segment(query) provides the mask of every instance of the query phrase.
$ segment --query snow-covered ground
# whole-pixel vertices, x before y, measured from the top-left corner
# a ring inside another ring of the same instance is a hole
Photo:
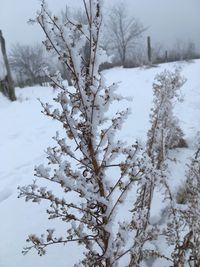
[[[53,143],[52,137],[60,127],[58,123],[44,116],[41,112],[42,108],[37,98],[45,102],[51,102],[56,93],[53,89],[45,87],[30,87],[32,88],[17,89],[16,93],[18,97],[18,101],[11,103],[0,94],[0,121],[1,125],[0,132],[0,219],[0,267],[11,267],[15,266],[24,267],[53,267],[57,266],[62,267],[71,267],[79,258],[81,252],[81,248],[74,245],[52,247],[48,249],[47,254],[43,257],[39,257],[34,250],[23,256],[21,252],[26,243],[27,236],[31,233],[44,233],[47,225],[62,231],[64,226],[56,221],[49,222],[46,217],[44,204],[37,205],[32,203],[25,203],[23,199],[17,199],[18,193],[17,187],[21,185],[26,185],[30,183],[34,180],[34,166],[45,162],[45,149]],[[112,110],[116,110],[127,106],[131,106],[132,112],[119,135],[122,140],[129,142],[133,142],[136,138],[145,143],[146,137],[146,133],[150,126],[149,121],[149,113],[151,108],[152,94],[152,83],[155,75],[165,69],[173,69],[178,66],[182,68],[182,74],[188,79],[182,88],[183,102],[176,105],[176,113],[180,121],[181,126],[185,134],[185,138],[189,145],[188,149],[180,149],[173,152],[178,160],[177,163],[172,163],[171,168],[172,175],[171,179],[174,186],[174,191],[181,184],[184,178],[185,164],[195,151],[194,139],[200,128],[200,81],[199,77],[200,63],[200,59],[190,63],[163,64],[157,67],[147,69],[143,68],[130,69],[116,68],[104,72],[108,84],[115,82],[119,82],[119,93],[123,96],[129,96],[133,98],[129,103],[124,101],[113,105]],[[155,215],[159,214],[159,210],[155,210]]]

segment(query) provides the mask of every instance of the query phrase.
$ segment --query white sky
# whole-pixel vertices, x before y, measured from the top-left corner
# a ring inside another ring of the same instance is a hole
[[[152,36],[153,41],[162,43],[165,48],[170,44],[175,43],[176,40],[195,41],[196,47],[200,48],[200,0],[122,0],[123,4],[128,6],[129,13],[139,19],[145,26],[149,26],[148,34]],[[14,44],[18,42],[23,43],[35,43],[42,40],[42,32],[38,25],[28,25],[27,22],[29,18],[34,18],[37,10],[40,8],[40,0],[0,0],[1,5],[0,12],[0,29],[2,29],[4,35],[7,43],[8,49]],[[48,5],[55,13],[59,11],[67,5],[75,7],[80,4],[81,0],[47,0]],[[108,7],[119,0],[104,0],[109,11]]]

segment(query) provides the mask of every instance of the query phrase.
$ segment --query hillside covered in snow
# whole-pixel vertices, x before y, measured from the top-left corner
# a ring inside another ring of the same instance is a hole
[[[18,199],[18,186],[26,185],[30,183],[35,179],[34,174],[34,166],[39,165],[45,162],[45,151],[47,147],[54,144],[54,140],[52,138],[61,126],[56,122],[44,116],[41,112],[42,108],[38,98],[45,102],[53,103],[53,98],[56,96],[57,92],[51,88],[38,86],[21,89],[17,88],[16,92],[18,100],[12,103],[0,94],[0,120],[1,124],[0,139],[0,145],[1,151],[0,160],[1,164],[0,173],[0,212],[1,216],[0,229],[0,267],[11,267],[15,266],[26,267],[53,267],[57,266],[62,267],[71,267],[78,260],[81,253],[81,248],[74,244],[67,246],[58,246],[49,248],[46,255],[42,257],[38,256],[36,251],[32,250],[24,257],[21,252],[26,244],[26,238],[31,233],[39,234],[45,232],[46,227],[55,228],[61,233],[65,230],[65,224],[57,220],[48,221],[45,211],[46,207],[44,202],[37,206],[32,203],[27,203],[22,199]],[[115,112],[122,107],[131,107],[131,112],[121,131],[118,133],[119,139],[132,144],[136,139],[145,144],[147,136],[147,132],[150,127],[149,116],[152,105],[152,85],[155,75],[166,69],[172,70],[178,67],[181,69],[181,73],[187,80],[181,90],[183,101],[177,104],[175,109],[176,115],[180,121],[180,125],[185,135],[185,139],[188,145],[187,148],[173,150],[172,157],[176,157],[176,162],[171,162],[171,175],[170,179],[174,192],[184,183],[186,166],[196,149],[196,137],[200,127],[200,81],[199,77],[200,63],[200,59],[192,62],[185,62],[165,64],[152,68],[138,68],[132,69],[116,68],[104,71],[107,84],[115,82],[119,82],[118,93],[126,97],[131,97],[130,101],[123,101],[113,104],[110,113]],[[156,204],[152,214],[158,221],[163,203],[159,203],[159,193],[157,199],[155,199]],[[124,216],[123,211],[120,211],[120,217]],[[151,266],[161,267],[155,263]]]

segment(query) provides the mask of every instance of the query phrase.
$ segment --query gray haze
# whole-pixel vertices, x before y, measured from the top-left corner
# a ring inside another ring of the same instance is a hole
[[[144,25],[149,27],[147,34],[151,34],[154,44],[158,42],[162,44],[167,48],[176,42],[176,40],[186,41],[193,41],[196,45],[196,47],[200,49],[200,1],[198,0],[123,0],[123,4],[128,6],[129,13],[139,19]],[[40,42],[43,35],[39,25],[28,25],[27,22],[30,18],[34,18],[37,10],[40,8],[40,0],[0,0],[1,4],[0,13],[0,30],[1,28],[7,42],[8,49],[17,42],[25,44]],[[80,5],[81,0],[47,0],[50,9],[56,13],[65,8],[66,4],[69,6],[76,7]],[[105,0],[106,8],[109,12],[109,7],[113,4],[119,2],[116,0]]]

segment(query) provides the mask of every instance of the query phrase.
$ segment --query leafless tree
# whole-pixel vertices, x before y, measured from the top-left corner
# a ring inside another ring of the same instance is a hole
[[[152,62],[155,63],[159,63],[165,61],[165,52],[162,44],[158,42],[152,45]]]
[[[112,8],[107,24],[107,32],[106,36],[107,44],[107,49],[111,50],[113,52],[114,50],[119,58],[120,62],[124,67],[125,63],[126,65],[127,55],[132,53],[130,52],[134,49],[135,45],[135,44],[138,39],[146,29],[137,19],[133,17],[128,15],[128,12],[124,6],[124,5],[120,4]]]
[[[29,80],[30,84],[35,84],[36,80],[38,76],[44,76],[43,68],[47,66],[47,59],[46,61],[44,50],[42,45],[36,44],[32,46],[30,45],[25,45],[17,44],[12,47],[12,48],[9,54],[9,59],[11,67],[15,73],[17,77],[19,77],[24,80]]]
[[[199,58],[199,55],[197,51],[196,50],[195,44],[191,41],[187,42],[185,42],[182,40],[176,40],[175,44],[174,45],[172,50],[171,48],[168,52],[168,57],[169,61],[187,60],[196,59],[194,58]]]

